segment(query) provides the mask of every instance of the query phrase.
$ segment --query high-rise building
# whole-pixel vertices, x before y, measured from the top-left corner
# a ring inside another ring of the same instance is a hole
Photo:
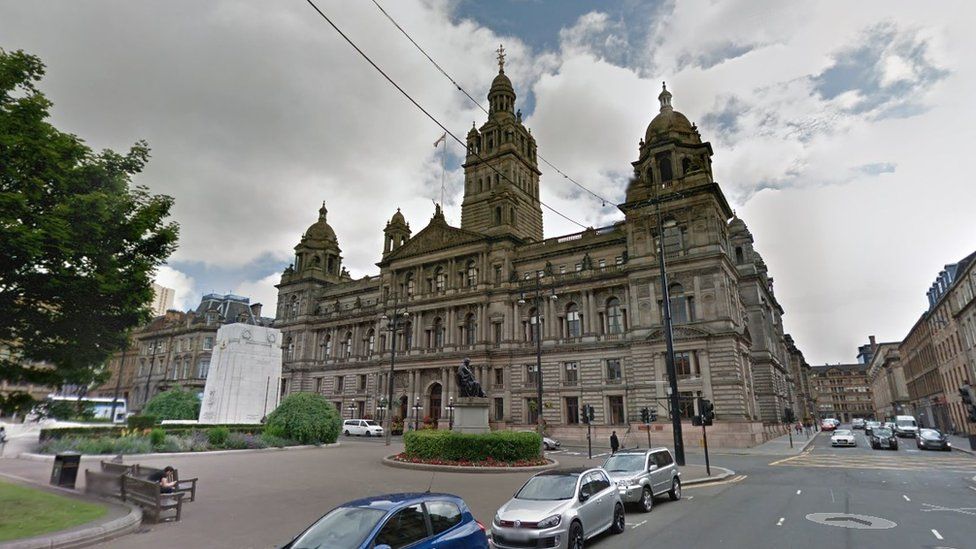
[[[154,295],[151,305],[153,316],[163,316],[169,310],[173,308],[175,297],[175,290],[165,287],[153,282],[152,287]]]

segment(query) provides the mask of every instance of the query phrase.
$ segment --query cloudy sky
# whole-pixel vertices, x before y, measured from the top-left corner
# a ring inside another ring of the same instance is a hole
[[[971,2],[837,2],[762,0],[692,0],[679,2],[515,0],[377,0],[473,96],[482,99],[497,69],[493,51],[503,42],[525,120],[538,140],[540,153],[573,178],[610,200],[621,201],[640,137],[656,111],[660,82],[667,79],[675,107],[696,122],[715,150],[714,172],[734,207],[749,226],[774,278],[786,325],[811,363],[850,361],[870,333],[885,341],[902,339],[926,304],[924,293],[942,267],[976,250],[976,189],[967,160],[976,144],[976,34],[970,29],[976,10]],[[41,87],[54,102],[53,123],[86,139],[94,148],[124,149],[138,139],[148,139],[154,156],[138,183],[176,198],[174,217],[182,226],[180,247],[160,274],[160,282],[177,289],[177,306],[188,309],[209,291],[239,293],[272,307],[280,271],[291,262],[292,249],[325,200],[350,273],[357,277],[377,272],[384,223],[400,206],[415,231],[426,225],[440,192],[441,164],[432,144],[442,132],[385,82],[304,1],[93,1],[79,2],[0,0],[0,48],[26,50],[42,57],[49,69]],[[485,117],[402,36],[371,0],[318,0],[318,5],[390,75],[459,136]],[[584,225],[600,226],[622,217],[612,204],[604,206],[543,165],[542,200]],[[452,143],[448,158],[446,214],[457,225],[460,217],[460,149]],[[577,226],[546,211],[546,236],[576,232]]]

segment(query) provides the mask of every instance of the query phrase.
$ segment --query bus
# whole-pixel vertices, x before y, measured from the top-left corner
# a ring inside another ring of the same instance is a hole
[[[110,397],[99,397],[60,395],[53,394],[48,396],[46,400],[50,402],[64,401],[74,404],[79,402],[90,405],[94,412],[94,419],[108,420],[112,419],[113,423],[125,423],[127,415],[127,409],[126,400],[123,398],[114,399]],[[115,416],[113,420],[112,413],[113,399],[115,402]]]

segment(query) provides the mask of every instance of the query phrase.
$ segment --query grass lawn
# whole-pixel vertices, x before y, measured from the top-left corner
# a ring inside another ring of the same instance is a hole
[[[18,485],[0,481],[0,542],[30,537],[69,528],[92,521],[106,514],[107,510],[105,506],[85,502]]]

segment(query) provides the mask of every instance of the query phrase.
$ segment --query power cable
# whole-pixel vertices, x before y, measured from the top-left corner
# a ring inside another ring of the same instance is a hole
[[[366,54],[311,0],[305,1],[351,46],[392,85],[405,97],[448,135],[466,150],[468,145],[458,137],[420,104],[398,84]],[[499,176],[513,185],[517,184],[490,163],[476,151],[471,152]],[[584,229],[588,228],[538,199],[537,202],[554,213]]]
[[[462,93],[473,103],[481,109],[486,114],[490,114],[488,110],[468,92],[433,59],[399,24],[376,0],[371,0],[374,4],[390,21],[443,75]],[[555,171],[574,184],[588,193],[601,201],[604,207],[610,201],[587,188],[561,170],[537,152],[536,156]]]

